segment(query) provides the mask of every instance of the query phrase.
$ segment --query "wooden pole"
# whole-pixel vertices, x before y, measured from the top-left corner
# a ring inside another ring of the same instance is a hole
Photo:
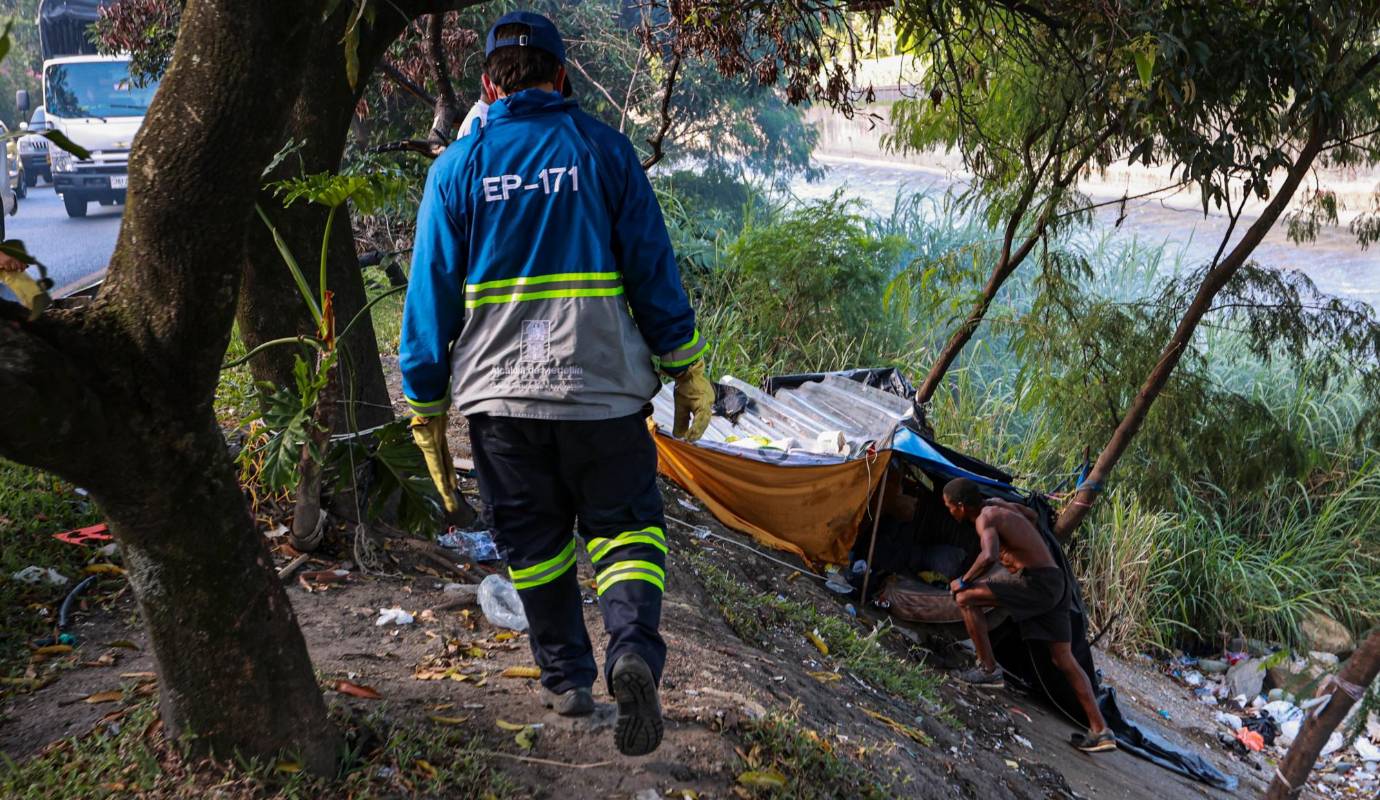
[[[1342,721],[1355,703],[1360,701],[1380,670],[1380,627],[1371,631],[1354,654],[1349,658],[1334,677],[1324,682],[1317,696],[1330,695],[1329,700],[1306,718],[1300,731],[1276,773],[1264,796],[1266,800],[1289,800],[1300,796],[1321,750],[1335,729]]]
[[[872,569],[872,565],[879,525],[881,508],[886,488],[886,482],[890,466],[890,459],[884,470],[877,484],[877,501],[873,511],[873,523],[862,587],[862,591],[859,604],[861,614],[861,608],[866,606],[867,595]]]

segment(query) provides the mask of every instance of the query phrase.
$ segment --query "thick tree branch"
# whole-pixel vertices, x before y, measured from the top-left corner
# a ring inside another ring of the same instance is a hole
[[[428,141],[435,146],[443,148],[451,141],[454,129],[463,116],[450,74],[442,37],[445,15],[439,13],[430,15],[428,29],[428,45],[429,65],[438,91],[434,101],[434,117]]]
[[[653,150],[642,162],[643,169],[648,170],[664,157],[663,145],[665,137],[671,126],[673,121],[671,110],[671,104],[681,60],[680,52],[676,52],[672,56],[667,72],[660,110],[660,124],[655,134],[647,140]]]

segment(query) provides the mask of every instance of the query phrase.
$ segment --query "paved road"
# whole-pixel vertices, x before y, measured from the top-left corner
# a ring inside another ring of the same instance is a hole
[[[61,198],[45,183],[29,189],[29,195],[20,201],[18,213],[5,219],[5,238],[22,240],[30,252],[46,265],[57,289],[68,286],[104,269],[114,249],[124,206],[102,206],[96,203],[90,203],[87,219],[71,219],[67,217]]]

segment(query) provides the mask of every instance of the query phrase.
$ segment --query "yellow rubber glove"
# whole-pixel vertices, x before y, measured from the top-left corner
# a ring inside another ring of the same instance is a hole
[[[429,473],[438,492],[448,517],[460,510],[457,480],[446,437],[447,413],[434,416],[414,416],[410,422],[410,430],[414,440],[424,456]]]
[[[675,376],[674,403],[674,420],[673,435],[693,442],[701,437],[709,425],[716,393],[712,383],[705,375],[703,361],[697,361],[679,375]]]

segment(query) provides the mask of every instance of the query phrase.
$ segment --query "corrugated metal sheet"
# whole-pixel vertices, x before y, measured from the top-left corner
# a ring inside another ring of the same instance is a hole
[[[910,401],[858,382],[835,376],[826,376],[822,381],[808,382],[795,389],[782,389],[773,397],[733,376],[726,376],[719,382],[743,392],[750,400],[748,409],[734,422],[716,415],[701,442],[751,450],[758,449],[763,438],[775,445],[766,449],[805,454],[822,454],[842,460],[860,453],[872,442],[887,438],[895,426],[911,409]],[[654,418],[660,429],[669,434],[674,420],[673,384],[667,384],[654,399]],[[840,433],[844,442],[843,453],[831,449],[828,443],[837,442]]]

